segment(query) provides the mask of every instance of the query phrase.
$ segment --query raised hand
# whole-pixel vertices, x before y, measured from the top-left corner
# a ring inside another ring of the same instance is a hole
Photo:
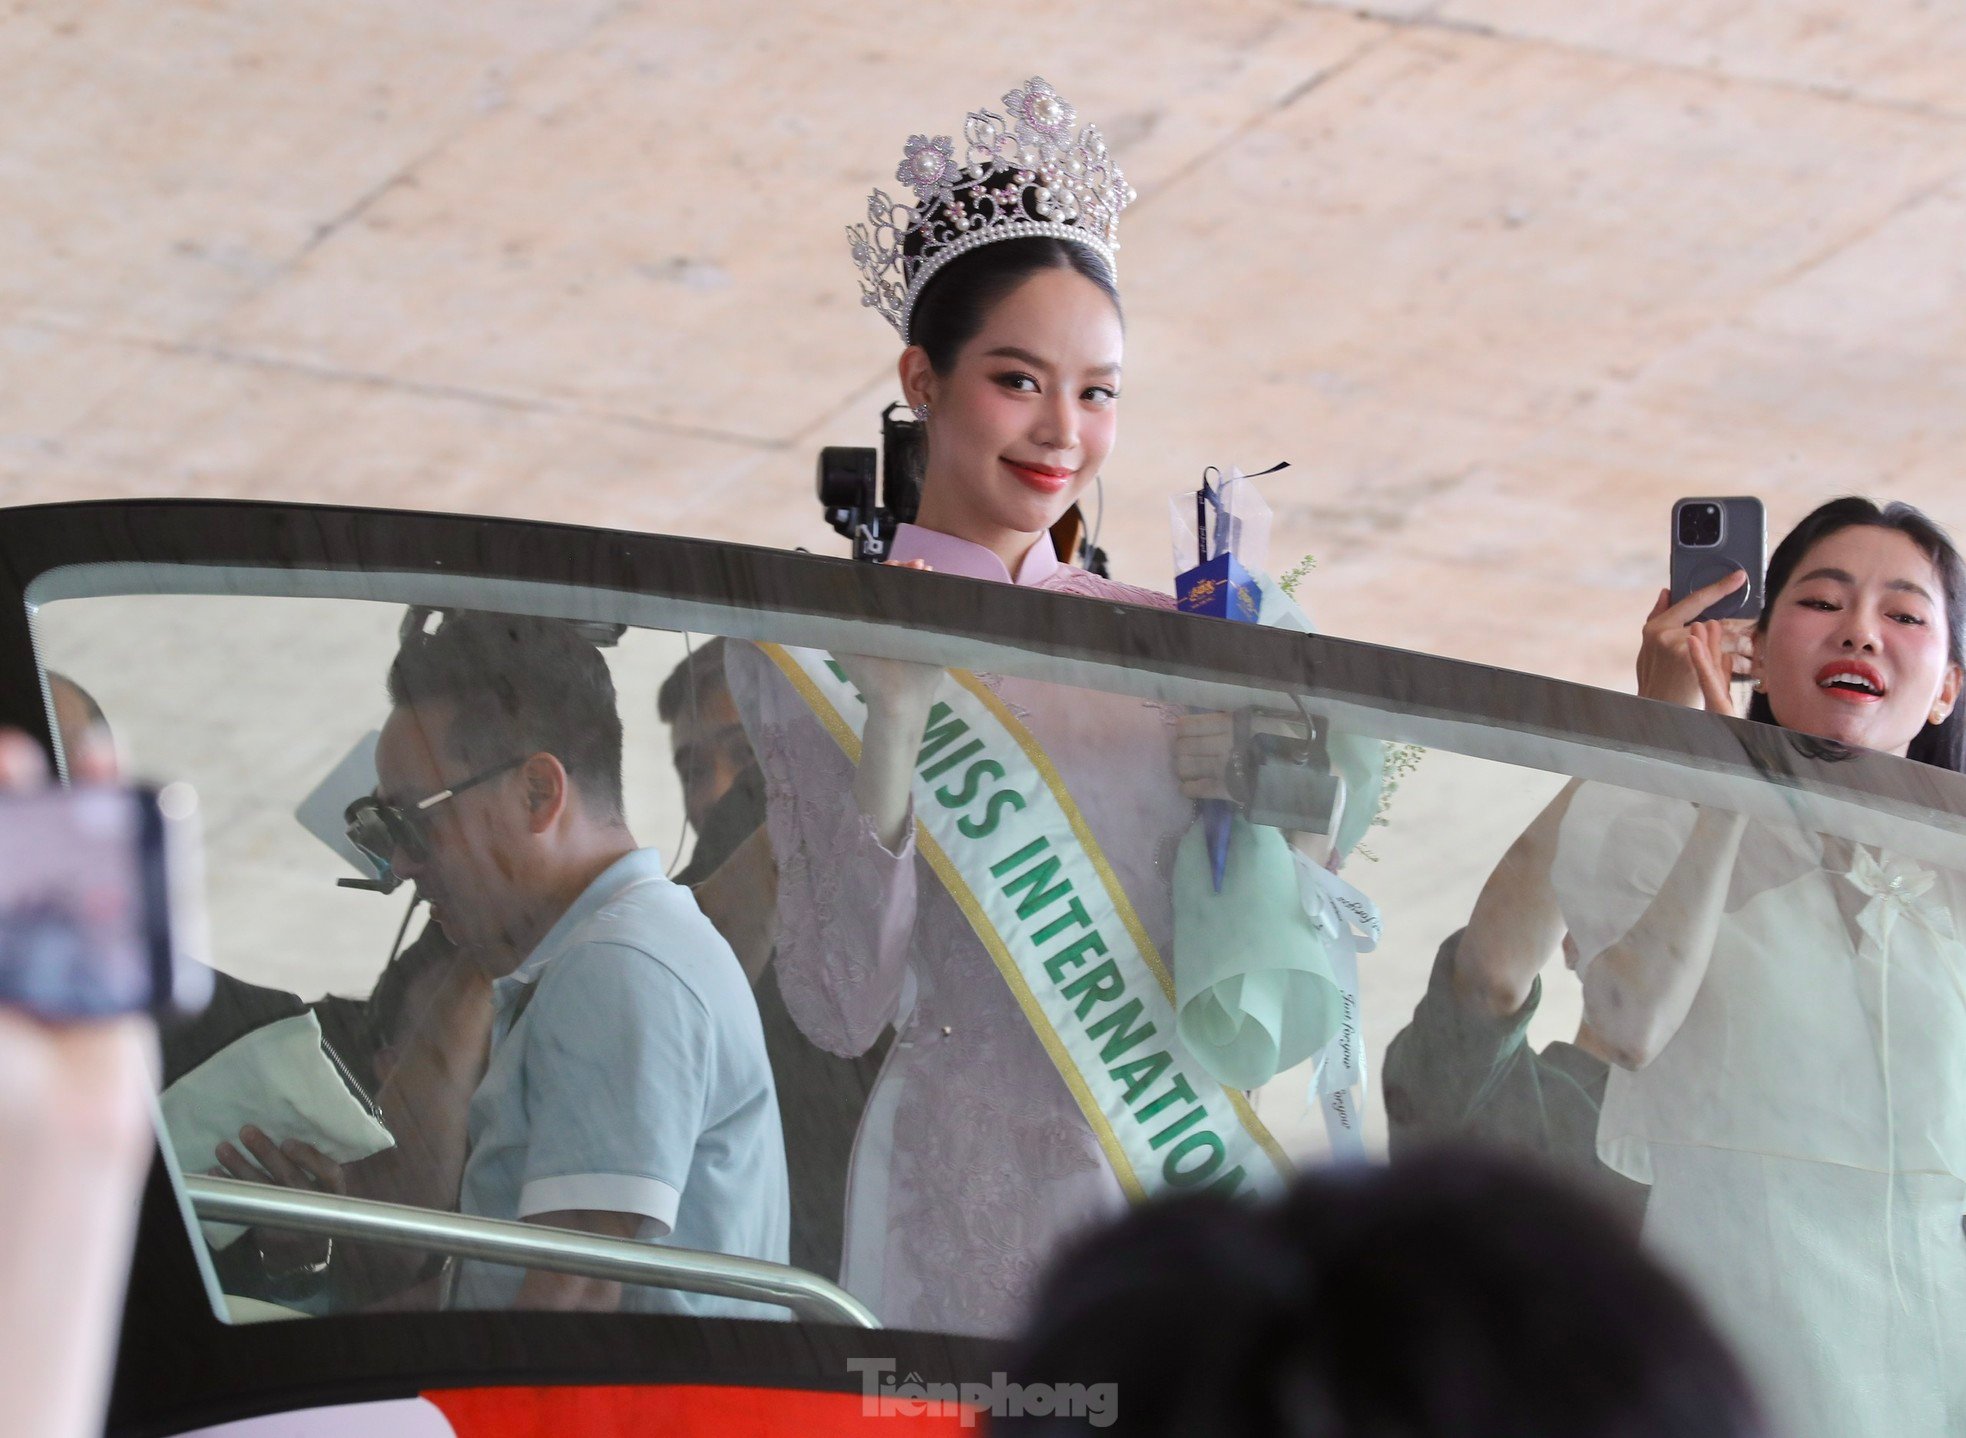
[[[1228,783],[1230,767],[1237,756],[1234,749],[1234,716],[1227,713],[1203,713],[1176,717],[1173,749],[1174,764],[1182,795],[1192,799],[1232,799]]]
[[[870,718],[891,717],[925,718],[945,672],[941,667],[927,663],[839,653],[837,660],[868,706]]]
[[[61,1438],[102,1432],[102,1412],[142,1184],[155,1143],[149,1117],[156,1067],[155,1029],[146,1015],[134,1014],[74,1023],[52,1023],[0,1006],[0,1230],[0,1290],[21,1315],[0,1347],[0,1393],[6,1394],[6,1429]],[[50,781],[46,756],[35,742],[19,731],[0,731],[0,793],[27,793]],[[70,765],[77,780],[109,783],[116,778],[114,753],[105,742],[77,743]]]
[[[926,716],[944,672],[943,668],[930,664],[840,653],[836,658],[869,708],[870,717],[912,719]],[[928,572],[931,567],[923,560],[915,559],[890,564],[894,567]]]
[[[1645,623],[1637,663],[1638,693],[1643,697],[1700,708],[1706,695],[1689,650],[1689,635],[1699,615],[1712,604],[1739,589],[1749,579],[1745,571],[1738,571],[1691,593],[1676,604],[1670,602],[1668,591],[1662,589]],[[1742,678],[1750,672],[1755,621],[1748,618],[1702,622],[1718,635],[1718,657],[1724,661],[1723,672]],[[1721,712],[1733,712],[1731,704]]]
[[[1686,655],[1697,678],[1704,706],[1710,712],[1738,717],[1732,684],[1735,671],[1736,637],[1728,632],[1725,625],[1739,621],[1697,621],[1686,629]]]

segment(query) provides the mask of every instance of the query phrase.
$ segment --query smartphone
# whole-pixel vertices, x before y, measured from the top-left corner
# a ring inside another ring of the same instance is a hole
[[[160,789],[132,786],[49,787],[28,793],[0,795],[0,1003],[56,1022],[136,1012],[183,1016],[201,1010],[212,990],[203,919],[197,799],[188,785],[176,784]]]
[[[1763,503],[1755,497],[1698,497],[1678,499],[1673,505],[1670,574],[1670,598],[1673,603],[1739,569],[1747,571],[1748,583],[1701,612],[1699,620],[1757,618],[1763,608],[1766,559],[1766,521]]]

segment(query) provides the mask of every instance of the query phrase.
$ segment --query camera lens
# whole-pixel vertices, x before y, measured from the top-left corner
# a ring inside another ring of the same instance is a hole
[[[871,507],[874,503],[876,483],[876,453],[872,448],[852,447],[824,447],[820,453],[817,471],[817,490],[820,504],[829,509],[840,508]]]
[[[1718,544],[1721,537],[1721,512],[1719,504],[1701,502],[1684,505],[1680,508],[1678,518],[1678,541],[1684,547],[1710,547]]]

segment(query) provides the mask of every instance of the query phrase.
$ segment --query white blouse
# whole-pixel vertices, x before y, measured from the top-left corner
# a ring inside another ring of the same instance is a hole
[[[1651,1144],[1679,1143],[1891,1172],[1933,1172],[1966,1179],[1966,951],[1958,915],[1966,915],[1966,879],[1801,829],[1755,821],[1742,837],[1704,980],[1682,1025],[1652,1061],[1639,1071],[1613,1070],[1600,1123],[1599,1154],[1635,1180],[1652,1181]],[[1551,878],[1582,969],[1630,931],[1658,894],[1691,833],[1696,811],[1690,804],[1592,783],[1579,791],[1563,822]]]

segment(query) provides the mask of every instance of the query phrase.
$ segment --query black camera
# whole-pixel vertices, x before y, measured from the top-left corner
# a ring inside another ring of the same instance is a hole
[[[920,483],[913,457],[920,445],[920,423],[897,401],[882,412],[882,442],[880,452],[864,447],[825,447],[820,451],[817,469],[817,496],[833,529],[853,542],[854,559],[878,562],[886,560],[896,527],[914,520],[919,506]]]
[[[920,455],[922,451],[921,425],[901,402],[894,402],[881,412],[882,440],[880,448],[837,446],[821,448],[817,468],[817,496],[830,526],[852,541],[854,559],[876,562],[887,560],[897,526],[915,521],[921,497]],[[1083,515],[1075,503],[1050,530],[1059,557],[1074,559],[1095,575],[1111,577],[1108,557],[1087,532]]]
[[[1235,713],[1232,744],[1235,755],[1227,780],[1232,800],[1241,806],[1249,823],[1325,835],[1335,835],[1344,809],[1346,790],[1345,779],[1334,770],[1328,753],[1328,725],[1324,719],[1305,710],[1294,716],[1247,709]]]
[[[1718,504],[1706,502],[1684,504],[1679,510],[1678,541],[1681,546],[1704,548],[1716,545],[1720,542],[1722,529],[1721,509]]]

